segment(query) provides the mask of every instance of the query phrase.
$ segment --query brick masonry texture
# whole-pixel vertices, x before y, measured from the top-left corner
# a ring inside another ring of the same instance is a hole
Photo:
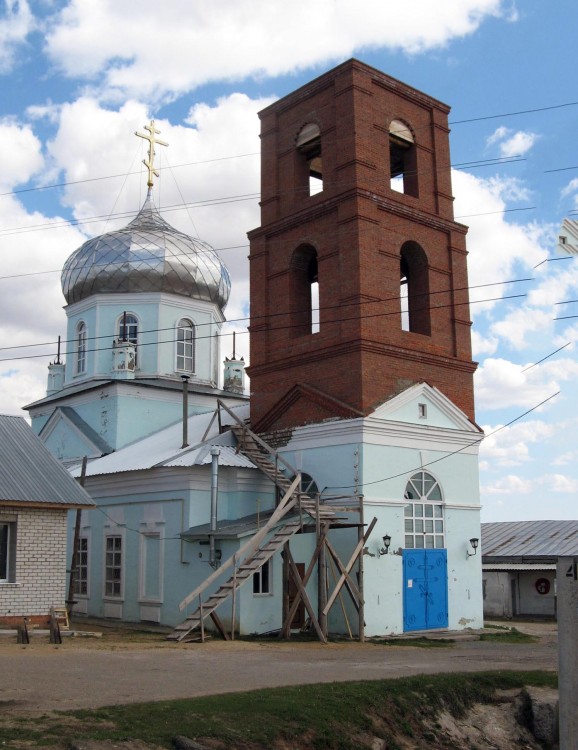
[[[67,510],[58,509],[26,508],[0,505],[0,513],[17,517],[16,524],[17,543],[16,552],[16,574],[14,583],[0,584],[0,620],[8,624],[16,617],[31,617],[46,616],[52,606],[63,607],[66,596],[66,566]]]
[[[284,411],[278,407],[297,384],[311,386],[365,414],[414,383],[425,382],[438,388],[473,420],[474,416],[473,379],[465,237],[467,229],[453,220],[447,106],[353,59],[262,111],[262,226],[249,233],[251,280],[251,416],[255,429],[280,429],[320,420],[323,410],[297,398]],[[400,298],[400,263],[403,251],[413,258],[422,251],[427,262],[429,334],[402,330]],[[417,165],[417,195],[403,194],[390,188],[389,126],[393,119],[407,123],[414,136]],[[312,334],[303,321],[302,307],[308,303],[296,280],[295,252],[312,247],[317,255],[321,315],[320,332]],[[324,190],[310,196],[308,166],[295,144],[301,128],[310,122],[320,126]],[[336,412],[321,417],[342,416]]]

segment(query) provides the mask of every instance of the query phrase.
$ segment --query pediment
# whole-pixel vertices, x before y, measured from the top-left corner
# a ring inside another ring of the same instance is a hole
[[[267,413],[259,422],[251,427],[258,432],[265,432],[282,429],[288,426],[302,425],[321,422],[333,419],[349,419],[363,416],[363,414],[351,406],[333,397],[314,387],[307,384],[298,383],[289,390]]]
[[[419,383],[407,389],[401,393],[385,402],[367,417],[370,418],[400,422],[417,425],[474,432],[481,432],[480,428],[474,423],[448,398],[438,389],[426,383]]]
[[[54,456],[63,461],[80,458],[86,455],[90,458],[96,458],[113,451],[110,447],[71,407],[57,407],[39,433],[39,437]]]

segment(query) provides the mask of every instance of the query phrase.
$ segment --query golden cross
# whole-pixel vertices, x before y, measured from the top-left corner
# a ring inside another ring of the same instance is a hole
[[[143,163],[148,170],[148,179],[147,184],[149,188],[153,188],[153,175],[159,178],[159,172],[154,167],[155,145],[168,146],[168,143],[154,137],[162,131],[155,129],[155,121],[151,119],[150,124],[144,126],[144,129],[149,132],[146,134],[135,131],[135,135],[149,141],[148,160],[143,160]]]

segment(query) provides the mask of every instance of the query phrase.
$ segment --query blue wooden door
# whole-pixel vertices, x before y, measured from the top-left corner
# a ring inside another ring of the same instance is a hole
[[[447,551],[443,549],[405,549],[403,553],[403,583],[404,631],[413,631],[448,627],[447,587]]]

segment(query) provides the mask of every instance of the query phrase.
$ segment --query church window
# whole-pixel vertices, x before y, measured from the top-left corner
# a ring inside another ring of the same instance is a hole
[[[119,598],[122,596],[122,537],[115,535],[106,537],[105,558],[105,596]]]
[[[195,327],[191,320],[184,318],[178,321],[177,328],[176,351],[176,371],[193,373],[195,369]]]
[[[267,560],[253,575],[253,595],[266,595],[272,593],[271,582],[271,567],[270,560]]]
[[[405,548],[427,549],[444,548],[445,544],[444,530],[443,500],[440,485],[432,475],[425,471],[419,471],[411,477],[406,486],[404,498],[407,502],[404,511],[405,537]]]
[[[118,327],[118,337],[119,341],[130,342],[135,346],[135,366],[137,366],[137,355],[138,333],[138,318],[133,314],[124,312],[119,320]]]
[[[87,360],[87,325],[82,321],[78,323],[76,331],[76,341],[75,364],[75,375],[83,374],[86,372]]]
[[[318,269],[317,252],[312,246],[306,245],[297,249],[292,257],[290,271],[290,291],[292,315],[291,324],[291,335],[296,336],[319,333],[320,329],[320,291]]]
[[[425,335],[431,335],[431,322],[429,288],[429,267],[427,257],[423,249],[416,242],[405,242],[401,249],[400,260],[400,296],[401,324],[402,330],[418,333]]]
[[[323,191],[323,178],[322,155],[321,138],[319,125],[315,123],[307,123],[301,130],[297,138],[297,150],[306,166],[308,183],[309,195],[311,196]]]
[[[392,120],[389,127],[390,175],[390,186],[392,190],[416,197],[418,197],[417,162],[416,149],[414,137],[409,127],[403,122],[399,120]]]

